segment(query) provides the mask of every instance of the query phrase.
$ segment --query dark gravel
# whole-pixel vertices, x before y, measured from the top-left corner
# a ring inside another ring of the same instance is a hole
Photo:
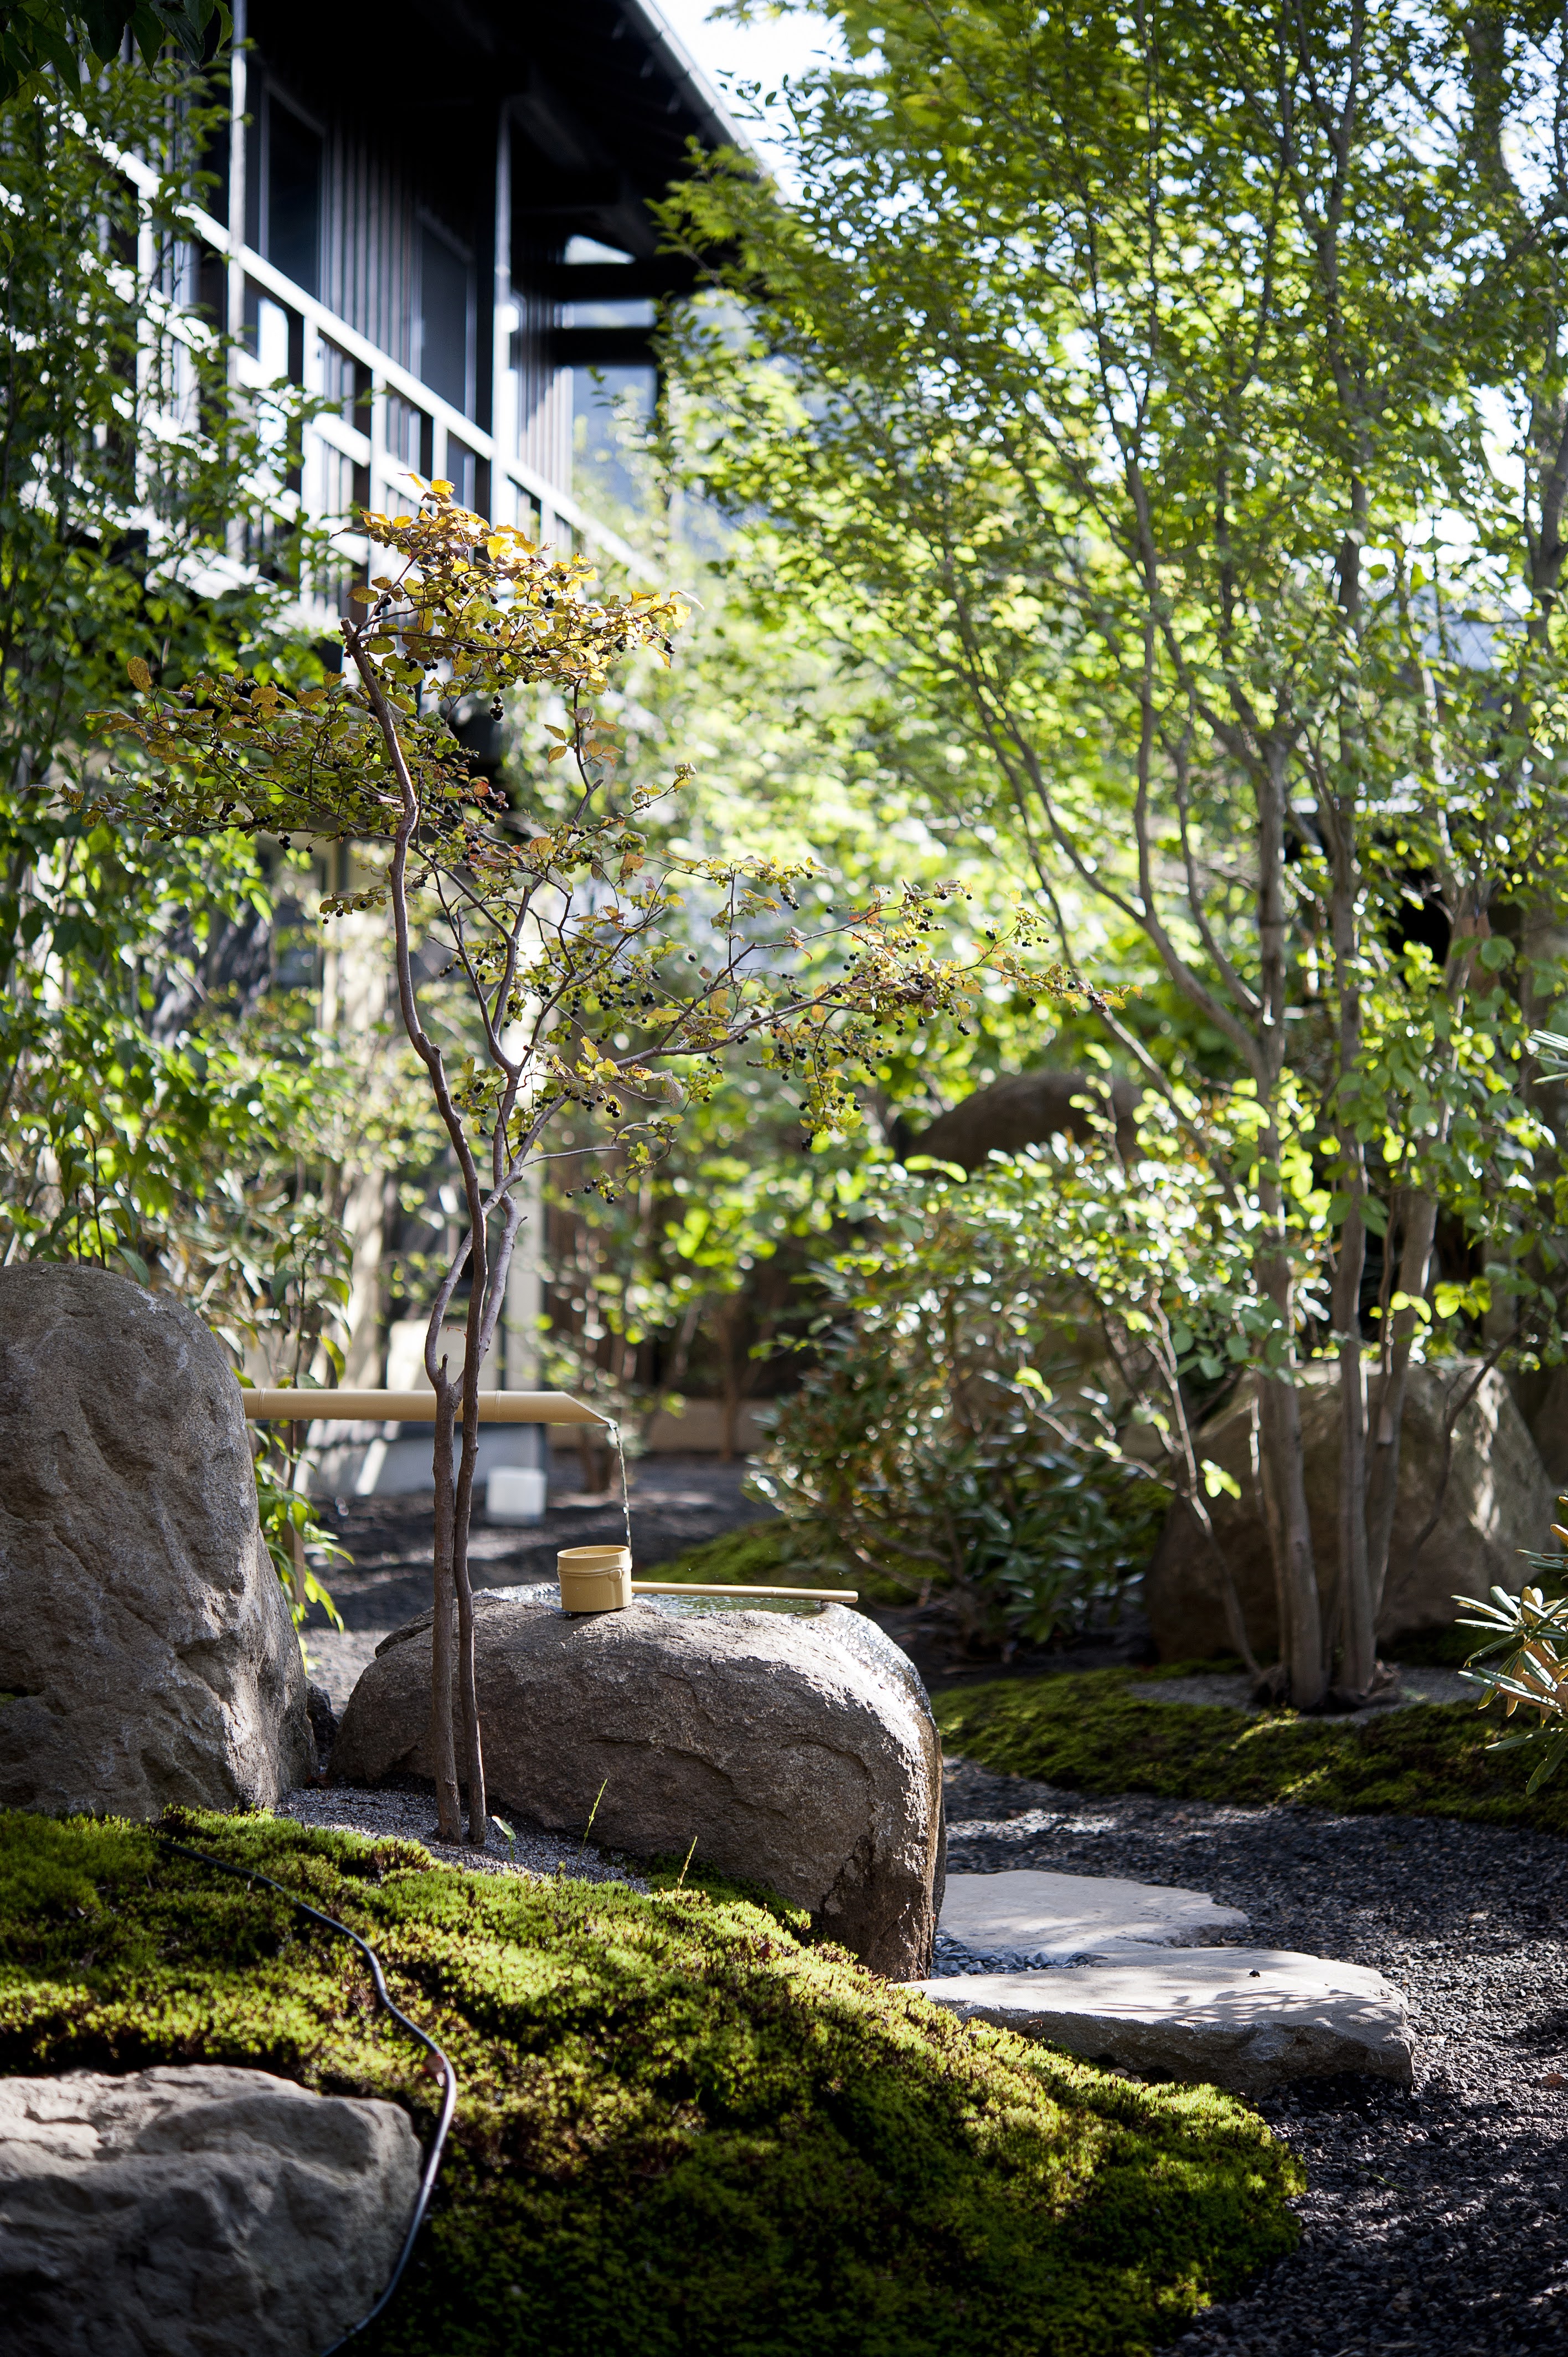
[[[1568,1843],[1556,1838],[1437,1820],[1359,1816],[1069,1793],[954,1762],[949,1770],[950,1865],[972,1872],[1028,1866],[1197,1888],[1248,1912],[1251,1929],[1238,1939],[1374,1965],[1407,1993],[1419,2041],[1412,2092],[1369,2081],[1302,2083],[1296,2094],[1257,2106],[1307,2165],[1301,2245],[1233,2301],[1208,2311],[1172,2347],[1233,2357],[1498,2357],[1568,2349]]]

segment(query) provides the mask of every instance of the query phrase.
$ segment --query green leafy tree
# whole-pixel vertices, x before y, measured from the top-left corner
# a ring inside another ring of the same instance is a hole
[[[1234,1161],[1216,1170],[1248,1212],[1265,1492],[1289,1692],[1303,1707],[1373,1685],[1409,1358],[1425,1343],[1439,1212],[1467,1224],[1472,1258],[1446,1291],[1487,1313],[1492,1350],[1562,1350],[1556,1159],[1525,1040],[1560,990],[1565,331],[1554,224],[1566,192],[1554,133],[1568,84],[1562,27],[1518,10],[1311,6],[1044,12],[1019,0],[903,0],[875,9],[835,8],[854,59],[795,84],[789,194],[724,162],[670,202],[668,223],[730,293],[674,339],[691,471],[731,511],[772,519],[757,597],[770,608],[818,601],[843,616],[961,757],[926,772],[949,806],[1005,832],[1070,960],[1118,937],[1220,1044]],[[1338,1359],[1342,1411],[1338,1599],[1326,1615],[1305,1494],[1295,1372],[1321,1351]],[[1168,1077],[1139,1027],[1106,1016],[1119,1052],[1159,1090]],[[1383,1260],[1379,1349],[1369,1370],[1361,1329],[1369,1238]]]
[[[270,892],[251,843],[234,834],[200,845],[134,848],[87,799],[67,807],[60,789],[86,787],[102,757],[91,749],[86,715],[118,692],[127,647],[145,646],[176,669],[285,644],[296,547],[263,465],[273,424],[230,399],[226,345],[188,307],[180,208],[200,186],[195,165],[212,119],[188,69],[114,65],[78,94],[53,82],[0,110],[0,264],[4,270],[0,480],[0,1247],[5,1258],[73,1255],[153,1272],[204,1302],[226,1266],[240,1174],[283,1155],[293,1165],[312,1128],[312,1071],[267,1026],[242,1019],[266,985]],[[270,546],[272,576],[236,561],[247,540]]]
[[[714,511],[684,498],[667,436],[620,417],[615,471],[594,481],[593,502],[661,576],[691,584],[694,610],[675,666],[633,658],[605,695],[629,761],[658,770],[689,754],[697,770],[671,813],[672,831],[691,845],[741,842],[788,865],[816,859],[843,889],[871,896],[890,870],[920,885],[961,885],[968,930],[1005,918],[1015,894],[1003,860],[934,795],[923,769],[945,755],[929,725],[897,707],[897,684],[851,644],[845,619],[817,601],[760,614],[730,576],[740,543]],[[738,1453],[744,1405],[759,1384],[770,1389],[786,1340],[813,1312],[808,1263],[825,1248],[865,1149],[859,1136],[839,1148],[820,1138],[809,1153],[784,1077],[739,1055],[660,1163],[612,1200],[585,1193],[574,1157],[555,1163],[549,1181],[551,1309],[542,1358],[551,1378],[614,1413],[634,1442],[677,1394],[718,1397],[722,1449]],[[903,1112],[942,1104],[1039,1049],[1042,1007],[996,977],[957,1024],[886,1034],[858,1091],[870,1140],[891,1142]],[[516,714],[504,773],[526,800],[535,791],[549,743],[542,711]],[[577,1439],[586,1489],[610,1479],[610,1452],[584,1427]],[[631,481],[639,503],[616,503]]]
[[[811,1314],[808,1257],[825,1243],[838,1217],[844,1167],[863,1151],[860,1139],[817,1142],[826,1152],[812,1152],[784,1077],[731,1060],[710,1097],[694,1108],[660,1162],[608,1200],[583,1192],[576,1157],[564,1160],[546,1187],[556,1229],[569,1239],[549,1255],[555,1306],[542,1348],[550,1379],[607,1407],[642,1447],[660,1411],[680,1412],[686,1392],[719,1393],[721,1458],[741,1455],[740,1421],[764,1359],[779,1355]],[[585,1478],[602,1488],[609,1469],[585,1453]],[[858,1094],[875,1094],[873,1067]]]
[[[596,1120],[619,1157],[611,1188],[652,1164],[737,1046],[791,1076],[808,1128],[827,1132],[858,1116],[848,1084],[886,1025],[934,1020],[967,1003],[986,970],[1021,973],[1014,945],[997,944],[966,969],[932,952],[938,910],[918,890],[791,924],[803,875],[768,858],[721,861],[653,845],[647,814],[685,781],[620,780],[620,748],[597,708],[614,667],[638,648],[667,648],[686,610],[674,595],[593,596],[591,570],[454,506],[449,484],[434,484],[413,518],[364,520],[392,565],[365,589],[366,618],[344,623],[344,677],[295,687],[234,669],[158,682],[139,655],[128,666],[141,703],[102,725],[143,749],[106,806],[118,823],[187,840],[234,829],[381,848],[385,880],[333,906],[387,908],[400,1020],[424,1073],[463,1185],[463,1230],[429,1316],[424,1361],[435,1397],[433,1702],[438,1806],[444,1838],[460,1837],[456,1693],[471,1842],[488,1830],[467,1552],[477,1448],[478,1372],[496,1333],[530,1177],[562,1115]],[[443,713],[466,695],[490,705],[531,688],[560,699],[553,751],[571,787],[538,813],[517,812],[472,769]],[[465,1363],[453,1376],[441,1341],[446,1312],[466,1286]],[[424,980],[431,954],[462,991],[466,1025]],[[1034,986],[1069,990],[1071,977],[1052,972]],[[688,946],[700,913],[706,953]]]
[[[820,1272],[828,1300],[809,1340],[820,1359],[778,1412],[757,1484],[795,1523],[804,1556],[916,1587],[967,1647],[1044,1641],[1140,1570],[1170,1500],[1183,1500],[1219,1558],[1236,1650],[1252,1660],[1239,1605],[1213,1532],[1207,1502],[1230,1478],[1200,1456],[1191,1405],[1245,1365],[1263,1316],[1251,1287],[1249,1219],[1212,1166],[1184,1132],[1204,1125],[1202,1106],[1152,1101],[1144,1108],[1140,1157],[1130,1168],[1092,1137],[993,1161],[971,1177],[923,1159],[843,1173],[837,1194],[849,1235]]]
[[[74,87],[84,60],[107,68],[117,60],[128,33],[147,66],[155,66],[169,43],[191,64],[199,63],[213,30],[226,40],[231,28],[230,12],[219,0],[85,0],[74,6],[67,0],[9,0],[0,11],[0,104],[52,72],[67,89]]]
[[[274,1375],[329,1372],[345,1261],[337,1202],[349,1082],[360,1126],[366,1111],[352,1045],[319,1039],[301,1006],[269,985],[273,893],[250,840],[232,834],[199,845],[134,845],[86,798],[69,807],[60,790],[89,791],[99,769],[86,715],[118,693],[127,646],[148,646],[175,668],[287,646],[294,579],[307,553],[271,492],[265,458],[293,397],[279,388],[265,418],[231,398],[227,344],[190,308],[180,208],[202,188],[195,165],[216,116],[188,66],[109,63],[82,85],[57,43],[39,52],[52,71],[0,110],[0,258],[4,266],[0,465],[0,1255],[91,1260],[180,1292],[227,1340],[237,1359],[271,1358]],[[256,1467],[263,1531],[296,1613],[327,1596],[316,1574],[335,1551],[297,1486],[300,1426],[263,1437]],[[11,10],[0,38],[0,69],[17,72],[16,37],[59,12]],[[157,57],[171,12],[140,8],[132,27],[145,55]],[[93,46],[112,61],[126,25],[123,10]],[[243,562],[248,548],[269,552],[266,574]]]

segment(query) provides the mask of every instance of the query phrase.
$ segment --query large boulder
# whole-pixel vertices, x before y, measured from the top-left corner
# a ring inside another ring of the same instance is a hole
[[[811,1913],[816,1926],[889,1978],[912,1979],[929,1970],[942,1845],[940,1745],[924,1688],[908,1659],[865,1618],[835,1605],[809,1619],[755,1609],[677,1615],[638,1598],[628,1609],[575,1618],[563,1614],[547,1591],[489,1591],[476,1598],[476,1665],[488,1786],[497,1804],[567,1835],[582,1836],[592,1813],[595,1842],[644,1856],[693,1852],[696,1862],[763,1882]],[[335,1781],[367,1785],[398,1774],[431,1777],[429,1616],[386,1639],[356,1685],[340,1724],[332,1760]]]
[[[1548,1480],[1555,1492],[1568,1489],[1568,1366],[1559,1366],[1544,1376],[1527,1380],[1534,1398],[1526,1397],[1525,1414]]]
[[[256,2069],[199,2065],[155,2068],[120,2078],[83,2071],[51,2078],[0,2080],[0,2292],[7,2357],[313,2357],[366,2314],[388,2280],[409,2223],[419,2175],[419,2148],[405,2114],[387,2101],[318,2095]]]
[[[0,1272],[0,1807],[154,1817],[169,1803],[218,1808],[270,1803],[312,1771],[314,1754],[300,1649],[259,1528],[254,1479],[239,1387],[217,1339],[180,1303],[96,1268],[35,1263]]]
[[[1131,1163],[1137,1151],[1137,1110],[1143,1090],[1122,1077],[1108,1082],[1101,1075],[1038,1070],[1000,1078],[937,1116],[921,1135],[903,1139],[901,1150],[952,1162],[970,1171],[979,1168],[992,1151],[1013,1155],[1064,1134],[1085,1145],[1098,1139],[1107,1120],[1113,1124],[1116,1149],[1122,1161]]]
[[[1392,1545],[1378,1627],[1380,1641],[1451,1625],[1459,1613],[1455,1593],[1484,1598],[1494,1583],[1516,1589],[1529,1575],[1519,1550],[1550,1548],[1554,1499],[1537,1450],[1504,1377],[1490,1371],[1455,1424],[1445,1486],[1443,1481],[1445,1419],[1475,1377],[1474,1365],[1449,1363],[1409,1369]],[[1251,1645],[1261,1659],[1269,1660],[1279,1644],[1274,1577],[1253,1458],[1252,1394],[1250,1378],[1199,1431],[1196,1453],[1220,1464],[1240,1483],[1240,1498],[1219,1497],[1211,1504],[1215,1534],[1231,1574]],[[1175,1506],[1144,1577],[1144,1597],[1155,1641],[1164,1660],[1202,1658],[1231,1648],[1219,1572],[1189,1510]],[[1337,1579],[1338,1385],[1337,1370],[1314,1367],[1299,1378],[1306,1491],[1320,1593],[1326,1611]],[[1442,1487],[1442,1505],[1434,1529],[1417,1547]]]

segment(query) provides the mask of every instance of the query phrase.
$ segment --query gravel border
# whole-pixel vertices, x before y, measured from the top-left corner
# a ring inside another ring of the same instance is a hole
[[[553,1879],[559,1871],[575,1879],[619,1883],[646,1893],[651,1886],[618,1854],[534,1828],[515,1827],[515,1841],[508,1843],[492,1820],[485,1850],[442,1843],[436,1836],[436,1806],[434,1792],[417,1789],[311,1787],[289,1790],[276,1804],[274,1813],[316,1828],[348,1831],[377,1838],[392,1836],[421,1844],[437,1862],[489,1874],[516,1873],[532,1879]]]
[[[1230,1943],[1295,1949],[1377,1967],[1407,1994],[1417,2035],[1415,2085],[1408,2092],[1367,2078],[1307,2083],[1255,2106],[1307,2165],[1301,2245],[1230,2302],[1207,2312],[1171,2346],[1195,2357],[1508,2357],[1568,2349],[1568,1841],[1458,1822],[1071,1793],[954,1761],[948,1763],[949,1862],[955,1869],[984,1872],[1026,1866],[1201,1889],[1251,1918]]]

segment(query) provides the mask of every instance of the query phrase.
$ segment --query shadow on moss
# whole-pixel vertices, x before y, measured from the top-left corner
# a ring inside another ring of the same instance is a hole
[[[1298,2166],[1253,2115],[1212,2089],[1136,2087],[994,2029],[957,2024],[917,1995],[882,1983],[836,1951],[802,1945],[772,1911],[710,1886],[642,1895],[610,1885],[476,1876],[433,1865],[416,1846],[308,1830],[280,1820],[180,1816],[181,1837],[269,1873],[362,1932],[382,1954],[395,1996],[453,2054],[464,2092],[433,2219],[406,2286],[365,2357],[1130,2357],[1177,2331],[1193,2310],[1293,2244]],[[411,2047],[372,2012],[362,1970],[340,1942],[301,1926],[285,1901],[169,1856],[126,1824],[0,1816],[0,2069],[21,2072],[199,2060],[246,2061],[323,2088],[400,2099],[428,2131],[434,2092]]]
[[[1568,1785],[1551,1785],[1530,1801],[1524,1795],[1530,1767],[1515,1753],[1488,1750],[1502,1724],[1495,1710],[1483,1717],[1474,1705],[1417,1706],[1364,1716],[1305,1718],[1285,1711],[1248,1717],[1219,1706],[1156,1703],[1139,1691],[1144,1683],[1216,1665],[1186,1663],[1152,1674],[1119,1669],[994,1683],[933,1698],[945,1746],[983,1766],[1069,1789],[1099,1792],[1133,1792],[1236,1804],[1289,1803],[1339,1812],[1451,1816],[1568,1835]]]

